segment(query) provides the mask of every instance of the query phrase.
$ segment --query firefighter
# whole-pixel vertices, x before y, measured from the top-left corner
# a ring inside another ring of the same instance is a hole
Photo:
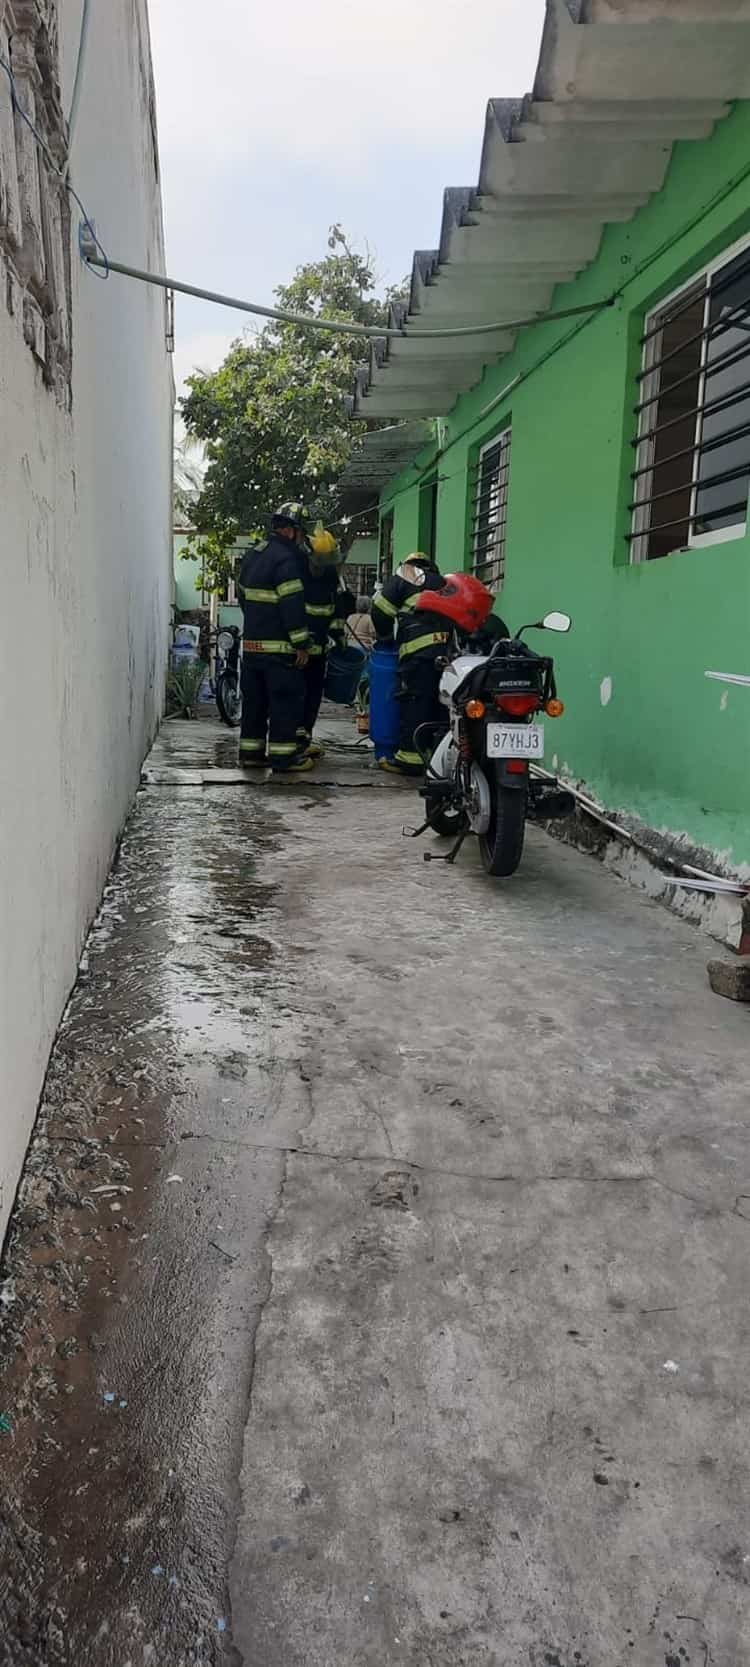
[[[242,685],[243,704],[239,759],[243,766],[271,766],[275,773],[303,772],[313,768],[301,742],[305,699],[304,674],[311,642],[304,597],[306,515],[302,504],[285,502],[273,515],[268,541],[247,551],[241,567],[237,588],[244,610]]]
[[[381,769],[408,775],[420,775],[425,764],[415,745],[414,733],[422,723],[440,723],[444,717],[439,701],[439,669],[437,664],[450,638],[450,622],[444,617],[424,611],[424,604],[415,612],[415,601],[425,592],[443,590],[445,582],[434,561],[418,551],[408,557],[396,573],[373,598],[371,615],[379,641],[392,640],[395,628],[399,657],[399,710],[400,744],[393,761],[382,759],[378,761]]]
[[[304,712],[298,739],[311,759],[322,756],[322,747],[313,740],[313,730],[319,714],[325,682],[328,642],[343,640],[346,618],[356,609],[356,598],[340,586],[339,575],[343,559],[336,538],[319,524],[306,540],[303,579],[307,625],[310,633],[309,658],[305,670],[305,691]]]

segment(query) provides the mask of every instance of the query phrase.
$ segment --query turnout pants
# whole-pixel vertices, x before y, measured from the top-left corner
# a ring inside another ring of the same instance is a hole
[[[424,767],[423,760],[415,745],[414,734],[422,723],[440,723],[442,729],[446,727],[445,714],[439,700],[439,687],[440,673],[436,664],[437,655],[407,657],[399,664],[399,748],[395,755],[396,762],[406,771],[421,774]],[[424,752],[428,736],[421,738]]]
[[[276,770],[288,767],[303,749],[298,737],[303,720],[305,692],[303,671],[287,658],[244,652],[242,666],[242,693],[243,701],[240,744],[240,759],[248,761],[268,761]]]
[[[326,654],[311,655],[304,670],[304,702],[302,726],[299,736],[304,746],[311,740],[322,702],[326,671],[327,659]]]

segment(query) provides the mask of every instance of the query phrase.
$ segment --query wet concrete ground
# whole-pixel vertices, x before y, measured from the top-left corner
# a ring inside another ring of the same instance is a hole
[[[422,846],[400,838],[417,805],[410,790],[374,779],[342,730],[315,781],[233,783],[234,740],[211,725],[168,725],[146,776],[59,1039],[0,1277],[0,1660],[4,1667],[303,1667],[682,1667],[737,1667],[750,1658],[750,1571],[747,1266],[750,1249],[749,1014],[709,994],[704,970],[712,945],[578,854],[533,831],[521,872],[510,882],[489,883],[469,849],[454,870],[422,864]]]

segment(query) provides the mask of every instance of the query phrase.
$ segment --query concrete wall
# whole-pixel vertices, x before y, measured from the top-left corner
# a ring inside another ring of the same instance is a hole
[[[114,276],[103,282],[81,267],[77,254],[78,213],[66,226],[64,202],[42,178],[42,228],[47,275],[33,271],[33,205],[41,199],[36,152],[10,156],[9,88],[0,74],[0,146],[4,187],[11,164],[18,169],[21,239],[8,224],[8,194],[0,193],[0,579],[5,624],[0,670],[0,1233],[1,1239],[35,1113],[51,1044],[137,783],[142,759],[157,726],[162,706],[171,584],[171,364],[166,349],[164,295]],[[141,266],[164,268],[146,0],[111,0],[93,6],[79,119],[70,156],[72,177],[109,251]],[[61,109],[69,111],[83,0],[39,0],[60,75]],[[39,332],[37,299],[54,288],[48,333]],[[41,14],[23,0],[13,0],[16,21]],[[42,101],[44,86],[31,80],[31,95]],[[7,23],[9,0],[0,0],[0,20]]]
[[[573,614],[574,631],[553,641],[566,717],[549,726],[549,752],[570,777],[585,782],[603,802],[723,855],[735,868],[750,865],[750,690],[716,685],[704,679],[706,668],[750,673],[750,536],[630,566],[626,534],[640,338],[647,309],[750,230],[750,175],[742,162],[750,145],[750,105],[743,103],[705,142],[677,145],[664,190],[628,224],[608,228],[598,259],[576,283],[558,289],[553,303],[560,308],[606,297],[628,280],[617,306],[580,326],[552,324],[523,332],[513,355],[486,371],[480,386],[459,400],[447,420],[447,444],[391,483],[381,505],[394,511],[395,561],[413,548],[419,524],[419,481],[438,466],[437,556],[444,572],[469,562],[470,471],[480,444],[513,420],[505,586],[497,606],[512,627],[555,606]],[[525,380],[482,419],[480,411],[520,373]]]

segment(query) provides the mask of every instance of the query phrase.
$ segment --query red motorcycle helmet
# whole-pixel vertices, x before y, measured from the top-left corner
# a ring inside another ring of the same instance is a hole
[[[446,617],[467,634],[471,634],[482,627],[491,613],[494,599],[491,593],[474,575],[464,573],[446,575],[445,584],[439,591],[429,590],[422,591],[414,605],[416,610],[428,612]]]

